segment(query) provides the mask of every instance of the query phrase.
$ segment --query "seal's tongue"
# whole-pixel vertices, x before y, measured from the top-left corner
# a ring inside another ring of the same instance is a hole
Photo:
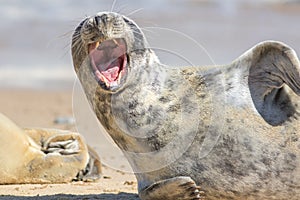
[[[106,79],[111,82],[116,80],[117,79],[119,74],[119,69],[121,69],[117,66],[110,68],[105,71],[103,71],[101,72]]]
[[[126,71],[126,66],[127,62],[126,51],[127,53],[126,44],[124,39],[111,39],[113,40],[108,40],[101,42],[103,43],[97,42],[92,43],[88,46],[89,52],[89,56],[96,80],[106,84],[105,85],[109,88],[114,87],[121,83],[121,79]]]

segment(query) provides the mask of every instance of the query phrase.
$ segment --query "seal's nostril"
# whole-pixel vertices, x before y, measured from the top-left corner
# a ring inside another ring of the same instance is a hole
[[[103,15],[99,16],[101,18],[102,22],[106,24],[108,22],[108,18],[109,18],[107,14],[101,14]]]
[[[94,21],[95,28],[96,27],[98,27],[100,23],[100,19],[101,20],[99,16],[95,16]]]
[[[107,23],[109,20],[109,16],[106,14],[102,14],[100,15],[96,15],[93,20],[94,20],[94,24],[95,26],[99,26],[100,23],[108,24]]]

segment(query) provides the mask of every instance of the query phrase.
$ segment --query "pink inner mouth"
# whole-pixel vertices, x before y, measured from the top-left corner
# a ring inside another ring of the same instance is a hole
[[[107,88],[117,87],[121,82],[121,78],[125,75],[127,62],[127,58],[126,54],[127,48],[124,39],[113,39],[111,40],[107,40],[101,43],[97,42],[93,43],[89,45],[89,55],[96,79],[101,82],[105,84]]]

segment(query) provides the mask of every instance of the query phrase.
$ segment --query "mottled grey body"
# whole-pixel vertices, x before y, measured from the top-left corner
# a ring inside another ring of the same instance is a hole
[[[136,173],[139,185],[139,192],[141,199],[198,199],[202,197],[196,185],[200,185],[207,199],[300,199],[300,122],[298,118],[300,111],[300,67],[298,59],[293,50],[281,43],[270,41],[258,44],[232,63],[225,66],[199,67],[171,67],[161,64],[152,50],[148,49],[143,34],[133,22],[115,13],[101,13],[82,22],[75,32],[73,40],[73,57],[75,69],[87,96],[99,120],[127,157]],[[115,91],[104,90],[95,80],[88,57],[88,52],[83,50],[87,43],[81,38],[88,38],[82,30],[90,30],[83,25],[100,17],[102,24],[98,32],[89,31],[92,36],[98,35],[98,40],[103,40],[103,32],[106,39],[123,37],[129,44],[128,56],[130,60],[127,76],[119,89]],[[110,32],[113,22],[119,22],[124,31],[130,29],[133,31]],[[168,152],[161,153],[174,140],[176,141]],[[148,152],[155,152],[148,157]],[[107,17],[108,20],[103,20],[103,16]],[[166,166],[165,161],[171,160]],[[81,39],[76,39],[79,33]],[[178,156],[177,152],[183,153]]]

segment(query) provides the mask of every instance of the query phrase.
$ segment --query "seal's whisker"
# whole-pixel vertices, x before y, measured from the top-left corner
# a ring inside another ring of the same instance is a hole
[[[73,37],[73,40],[77,42],[77,40],[80,40],[82,38],[80,36],[77,36]]]
[[[78,50],[77,55],[79,55],[79,52],[82,51],[83,47],[81,44]]]
[[[152,30],[150,30],[146,28],[141,28],[141,30],[152,33],[156,33]]]
[[[80,33],[79,35],[75,35],[71,36],[73,37],[73,40],[79,40],[81,37]]]
[[[76,54],[79,55],[79,52],[82,50],[83,46],[84,45],[78,44],[78,46],[75,51],[76,51]]]
[[[74,54],[74,55],[79,56],[80,56],[80,52],[82,51],[83,47],[83,45],[80,45],[76,50]]]
[[[117,0],[114,0],[111,7],[110,12],[113,12],[114,10],[115,5]]]
[[[73,42],[71,46],[72,48],[76,46],[77,46],[80,41],[80,39],[78,38],[73,38]]]
[[[81,37],[80,33],[74,33],[72,37],[75,39],[79,39]]]
[[[132,30],[132,32],[137,34],[141,36],[144,35],[142,33],[134,30]]]
[[[139,38],[135,37],[135,40],[139,42],[143,42],[143,40]],[[140,33],[136,32],[134,33],[141,35],[139,36],[144,36]],[[133,32],[134,32],[134,31],[133,30]]]
[[[147,26],[143,26],[143,28],[148,28],[149,27],[154,28],[152,27],[157,27],[160,25],[154,22],[155,21],[146,20],[142,22],[146,25],[147,23]]]
[[[149,33],[145,34],[149,40],[150,37],[150,39],[154,39],[158,37],[160,35],[154,31],[144,29],[140,29],[146,32],[151,32],[148,34]]]
[[[141,11],[145,9],[144,8],[141,8],[137,9],[133,11],[126,15],[128,17]]]
[[[120,6],[117,11],[115,10],[114,12],[121,14],[127,12],[124,10],[128,9],[128,4],[127,4]],[[124,11],[124,12],[123,13],[123,11]]]
[[[71,31],[68,31],[58,36],[58,38],[66,38],[71,36],[74,30],[69,30]]]
[[[140,31],[136,30],[132,30],[132,32],[136,33],[137,34],[142,35],[144,34]]]
[[[69,42],[62,48],[64,49],[68,48],[68,50],[70,50],[69,47],[72,46],[70,42]]]
[[[76,40],[77,41],[73,44],[77,44],[79,39],[80,39],[80,33],[78,32],[73,33],[74,31],[75,30],[70,30],[60,35],[55,39],[53,41],[61,39],[65,39],[71,37],[71,35],[74,41]],[[66,44],[62,44],[63,46],[62,48],[64,51],[61,56],[60,58],[64,58],[70,51],[71,42],[70,44],[70,42],[66,42]],[[51,43],[47,44],[50,45],[50,44]]]
[[[146,30],[150,32],[151,30],[156,29],[161,29],[161,27],[157,26],[151,26],[147,27],[143,27],[142,30]],[[153,30],[152,32],[154,32]]]
[[[66,47],[69,47],[70,46],[70,42],[68,45],[64,45],[66,46],[62,48],[65,50],[65,51],[61,57],[62,58],[64,58],[70,51],[70,49]]]
[[[82,42],[82,40],[78,38],[79,39],[75,38],[74,37],[74,41],[72,43],[71,48],[75,48],[73,47],[77,48],[74,50],[74,54],[77,55],[79,55],[79,52],[82,50],[83,46],[81,42]]]
[[[150,38],[148,37],[152,38],[159,37],[159,33],[156,31],[154,31],[154,28],[156,27],[144,27],[140,29],[146,32],[148,32],[147,37]]]

